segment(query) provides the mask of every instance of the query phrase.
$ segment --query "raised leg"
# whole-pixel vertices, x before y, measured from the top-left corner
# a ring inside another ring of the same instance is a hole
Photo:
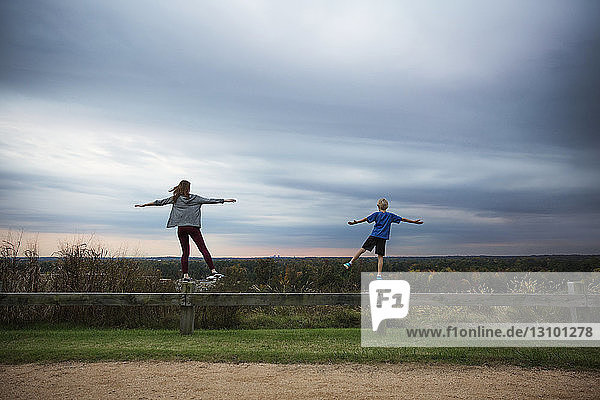
[[[208,267],[211,272],[214,268],[213,261],[204,241],[200,231],[197,227],[191,235],[199,250],[201,252]]]
[[[360,248],[362,249],[359,249],[350,262],[350,263],[354,263],[366,250],[364,248]]]

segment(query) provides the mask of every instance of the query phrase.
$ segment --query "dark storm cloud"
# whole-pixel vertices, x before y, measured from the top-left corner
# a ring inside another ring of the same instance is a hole
[[[355,198],[363,201],[376,200],[376,197],[385,195],[394,198],[403,204],[417,204],[442,207],[465,209],[475,213],[484,213],[492,216],[518,214],[551,214],[556,213],[567,214],[600,213],[600,189],[595,188],[564,191],[560,190],[541,191],[537,189],[529,190],[493,190],[468,186],[457,186],[449,188],[429,188],[409,189],[400,182],[388,184],[382,189],[369,184],[356,188],[342,185],[328,184],[314,184],[291,179],[275,179],[268,182],[275,185],[324,193],[333,193]]]
[[[527,145],[554,140],[562,144],[582,144],[595,139],[598,91],[589,90],[598,80],[598,32],[593,15],[598,6],[590,3],[577,7],[561,3],[495,6],[500,11],[494,24],[507,26],[505,30],[486,31],[476,19],[491,16],[473,2],[451,7],[447,23],[462,23],[466,34],[450,29],[448,42],[457,50],[457,60],[463,61],[461,51],[473,51],[476,58],[467,63],[473,70],[472,77],[444,72],[455,68],[453,60],[435,54],[423,68],[442,77],[419,76],[419,70],[392,74],[393,69],[383,68],[382,75],[368,74],[368,69],[353,75],[326,63],[321,71],[309,69],[310,63],[323,64],[323,60],[311,60],[309,54],[303,64],[291,66],[276,57],[280,47],[253,47],[252,38],[238,37],[248,29],[243,24],[222,26],[210,21],[211,16],[222,17],[225,13],[212,3],[204,3],[194,15],[195,20],[183,17],[176,7],[144,7],[144,18],[136,18],[140,4],[133,1],[119,7],[84,4],[78,2],[4,3],[7,24],[2,47],[5,54],[2,71],[7,86],[25,87],[94,104],[121,103],[127,112],[144,114],[144,110],[171,105],[163,114],[176,113],[175,107],[189,119],[193,109],[247,120],[252,125],[319,133],[434,141],[442,140],[467,144],[496,143]],[[288,43],[290,48],[301,47],[303,38],[293,31],[282,33],[297,41]],[[479,70],[489,66],[498,75],[481,78]],[[529,40],[531,57],[520,53]],[[359,59],[358,66],[373,67],[368,59]],[[176,22],[190,31],[188,36],[176,29]],[[495,48],[500,55],[507,53],[505,59],[494,59]],[[558,13],[562,13],[558,27],[552,25]],[[258,37],[269,34],[267,25],[264,32],[252,32]],[[135,102],[144,99],[144,107],[136,109]],[[402,8],[390,7],[393,14],[402,13]],[[524,13],[531,21],[516,17],[518,12]],[[407,61],[388,53],[395,62]],[[507,46],[517,47],[513,53],[505,50]],[[512,33],[510,29],[521,30],[522,36]],[[523,45],[509,40],[523,40]],[[441,22],[429,16],[431,22]]]

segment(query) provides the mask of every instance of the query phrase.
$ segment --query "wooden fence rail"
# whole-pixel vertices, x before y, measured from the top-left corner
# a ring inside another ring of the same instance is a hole
[[[139,306],[181,306],[180,330],[182,334],[192,334],[194,327],[194,306],[303,306],[326,305],[344,305],[359,306],[363,295],[368,302],[368,294],[354,293],[231,293],[193,292],[193,286],[184,284],[181,293],[66,293],[41,292],[21,293],[0,293],[0,306],[31,305]],[[568,307],[576,315],[577,308],[600,307],[600,295],[593,295],[577,293],[565,294],[498,294],[476,293],[410,293],[410,306],[541,306]]]
[[[171,305],[176,306],[181,304],[182,295],[178,293],[116,293],[74,292],[32,292],[30,293],[0,293],[0,305],[92,305],[97,306],[101,305],[110,306],[162,306]]]
[[[87,292],[83,293],[71,292],[33,292],[31,293],[0,293],[0,306],[17,305],[51,305],[158,306],[175,306],[179,305],[200,306],[302,306],[325,305],[346,305],[359,306],[361,302],[361,294],[357,293],[192,293],[183,295],[179,293],[101,293]],[[410,306],[543,306],[566,307],[600,307],[600,295],[568,294],[551,295],[547,294],[489,294],[467,293],[410,293]]]

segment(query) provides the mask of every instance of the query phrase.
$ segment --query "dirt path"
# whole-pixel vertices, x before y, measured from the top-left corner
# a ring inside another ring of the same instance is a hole
[[[195,362],[103,362],[99,363],[77,363],[0,365],[0,398],[5,399],[187,399],[362,399],[407,399],[424,398],[447,399],[527,399],[532,398],[555,399],[600,399],[600,372],[575,372],[554,370],[527,369],[508,366],[495,367],[409,364],[372,366],[352,364],[330,365],[227,364]]]

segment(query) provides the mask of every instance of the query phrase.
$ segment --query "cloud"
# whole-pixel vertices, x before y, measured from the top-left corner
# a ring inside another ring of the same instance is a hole
[[[206,231],[234,240],[239,248],[352,248],[369,229],[348,230],[345,220],[369,213],[378,197],[387,196],[400,214],[422,217],[430,223],[395,251],[445,252],[500,248],[509,253],[513,226],[518,220],[528,225],[519,229],[520,251],[597,251],[593,241],[600,236],[589,224],[599,216],[598,109],[598,29],[594,16],[599,6],[588,2],[505,2],[485,5],[475,2],[430,5],[412,2],[251,2],[176,2],[149,5],[144,2],[106,2],[94,4],[63,1],[1,3],[0,76],[0,192],[2,224],[51,233],[83,228],[112,235],[153,238],[171,235],[162,230],[168,209],[136,210],[131,205],[168,196],[167,190],[184,177],[192,181],[193,191],[209,197],[237,197],[237,205],[207,208],[203,215]],[[566,218],[562,230],[549,217]]]

